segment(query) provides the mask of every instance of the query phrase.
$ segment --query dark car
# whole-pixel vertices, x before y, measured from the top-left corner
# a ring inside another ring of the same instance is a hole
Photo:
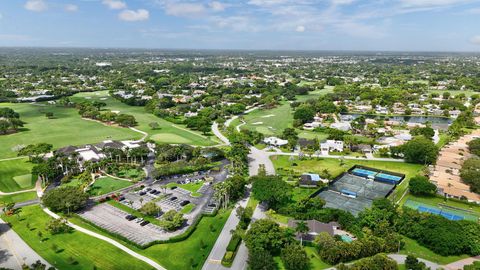
[[[138,194],[141,196],[142,196],[146,194],[146,192],[143,192],[143,191]]]
[[[171,201],[173,201],[177,199],[177,197],[173,196],[175,197],[171,197],[170,200]]]
[[[213,204],[209,204],[208,207],[212,207],[215,208],[216,206],[216,204],[212,203]]]
[[[140,225],[140,226],[144,226],[150,223],[151,222],[145,220],[141,222]]]
[[[161,193],[160,191],[155,191],[154,195],[157,195]]]
[[[158,191],[155,189],[153,189],[148,193],[153,194]]]
[[[153,189],[149,187],[147,188],[146,189],[147,192]]]
[[[169,189],[173,190],[177,188],[177,186],[173,186]]]
[[[125,218],[129,221],[131,221],[137,218],[136,216],[132,215],[127,215]]]
[[[125,200],[125,197],[121,196],[119,199],[119,201],[121,201]]]
[[[180,206],[184,206],[190,203],[190,201],[186,200],[187,201],[182,201],[180,204]]]

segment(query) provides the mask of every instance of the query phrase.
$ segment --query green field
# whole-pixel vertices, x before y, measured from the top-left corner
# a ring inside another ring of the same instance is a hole
[[[480,94],[480,92],[471,90],[430,90],[427,92],[432,93],[436,93],[440,95],[441,95],[446,92],[448,92],[452,95],[454,96],[460,94],[465,94],[465,96],[469,97],[475,94]]]
[[[390,196],[395,201],[399,199],[408,187],[408,182],[410,178],[420,173],[423,167],[422,165],[405,163],[400,162],[360,160],[343,160],[343,166],[339,159],[327,158],[324,159],[320,158],[316,159],[316,158],[305,160],[300,160],[297,158],[291,161],[289,156],[273,156],[272,160],[276,169],[278,174],[289,174],[289,172],[284,169],[292,171],[296,174],[300,174],[308,172],[321,174],[324,169],[327,169],[330,173],[334,177],[346,171],[355,165],[361,165],[383,170],[386,170],[394,172],[401,173],[406,175],[405,179],[394,191]]]
[[[35,164],[30,163],[27,158],[23,159],[19,159],[0,161],[0,191],[5,192],[13,192],[33,188],[35,184],[35,181],[30,173],[32,168]]]
[[[32,192],[27,192],[10,195],[0,195],[0,207],[4,205],[2,204],[13,203],[11,202],[15,203],[32,200],[37,198],[37,193],[34,191],[30,191]]]
[[[220,211],[215,217],[207,217],[205,216],[201,219],[193,233],[185,240],[179,242],[154,245],[146,249],[142,250],[122,241],[117,239],[120,242],[137,252],[154,260],[163,266],[168,269],[201,269],[224,225],[229,216],[231,211]],[[111,237],[107,234],[86,223],[77,217],[69,219],[71,222],[98,233],[104,235]]]
[[[180,187],[191,192],[192,194],[192,196],[197,197],[201,196],[201,194],[197,192],[202,186],[203,186],[204,182],[200,182],[196,183],[180,184],[175,183],[171,183],[167,184],[167,187],[170,188],[176,186],[176,187]]]
[[[293,111],[288,101],[282,101],[280,105],[272,109],[257,109],[242,117],[246,124],[241,126],[241,129],[253,130],[261,133],[267,136],[279,136],[285,128],[292,127],[293,121]],[[331,92],[333,88],[331,87],[326,87],[325,89],[317,90],[310,92],[309,95],[305,95],[297,96],[297,101],[304,101],[310,99],[316,99],[327,93]],[[312,139],[317,138],[322,141],[327,138],[326,134],[305,130],[297,130],[300,138]],[[242,122],[238,119],[237,119],[232,122],[231,126],[237,126]]]
[[[130,106],[123,103],[108,95],[108,91],[101,91],[92,93],[88,92],[75,94],[71,99],[76,102],[85,100],[106,102],[107,106],[106,109],[119,112],[133,115],[136,119],[138,123],[137,129],[148,133],[150,139],[160,142],[167,143],[180,143],[203,146],[209,146],[218,144],[218,142],[214,136],[207,137],[197,132],[189,130],[184,127],[176,125],[170,122],[156,116],[145,111],[144,107],[136,106]],[[153,130],[148,125],[153,122],[157,122],[159,124],[160,128]]]
[[[94,196],[103,195],[132,185],[133,183],[126,181],[116,179],[106,176],[108,177],[102,177],[97,179],[93,185],[89,188],[88,193]]]
[[[54,148],[57,148],[69,145],[80,145],[90,143],[97,143],[109,139],[125,140],[128,139],[138,139],[142,137],[141,134],[125,128],[107,126],[96,122],[84,120],[79,116],[76,109],[59,107],[52,105],[39,104],[35,105],[23,103],[10,104],[4,103],[0,103],[0,107],[10,107],[20,114],[21,120],[26,122],[24,129],[20,132],[8,135],[0,135],[0,158],[6,158],[13,157],[17,155],[12,148],[19,145],[26,145],[36,143],[48,143],[53,144]],[[54,119],[46,119],[45,112],[54,112]]]
[[[310,269],[313,270],[317,270],[326,269],[332,267],[332,266],[323,262],[320,258],[316,250],[317,249],[313,247],[309,247],[305,246],[304,248],[310,261]],[[277,265],[277,269],[280,270],[284,270],[286,269],[281,259],[281,257],[277,256],[274,259]]]
[[[152,269],[152,267],[139,260],[134,258],[121,250],[106,242],[77,231],[65,234],[50,235],[45,229],[45,224],[51,219],[47,214],[43,212],[39,206],[23,207],[20,213],[20,220],[17,216],[1,217],[6,221],[12,224],[13,229],[21,236],[23,240],[41,256],[58,269],[109,269],[113,270],[120,269],[124,269],[128,264],[128,269]],[[43,234],[44,241],[40,241],[38,234],[40,230]],[[52,246],[57,245],[57,252]],[[26,228],[28,222],[30,228]]]
[[[452,256],[442,256],[433,252],[427,248],[420,245],[414,240],[407,237],[403,237],[404,243],[405,243],[404,247],[400,251],[401,254],[409,255],[413,255],[417,257],[421,258],[440,264],[445,265],[465,258],[470,257],[468,255]]]

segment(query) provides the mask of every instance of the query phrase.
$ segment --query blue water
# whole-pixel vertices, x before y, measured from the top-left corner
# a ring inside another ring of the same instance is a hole
[[[350,236],[346,235],[342,235],[340,236],[342,241],[349,243],[353,242],[353,240]]]

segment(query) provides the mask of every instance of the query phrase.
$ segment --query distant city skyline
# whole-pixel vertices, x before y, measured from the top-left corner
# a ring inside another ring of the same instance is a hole
[[[480,1],[464,0],[317,0],[201,0],[197,1],[185,0],[16,0],[4,1],[0,5],[0,46],[57,47],[135,48],[171,49],[290,50],[414,51],[453,51],[480,52]]]

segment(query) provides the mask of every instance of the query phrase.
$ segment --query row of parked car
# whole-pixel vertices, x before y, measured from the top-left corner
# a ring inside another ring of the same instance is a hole
[[[140,191],[139,194],[140,196],[147,195],[145,194],[149,193],[153,195],[159,195],[161,192],[155,189],[153,189],[149,187],[147,188],[146,188]]]
[[[150,223],[149,221],[142,219],[144,218],[139,218],[136,216],[134,215],[130,215],[130,214],[126,216],[125,215],[125,219],[127,219],[129,221],[133,221],[137,223],[139,223],[140,226],[144,226]]]

